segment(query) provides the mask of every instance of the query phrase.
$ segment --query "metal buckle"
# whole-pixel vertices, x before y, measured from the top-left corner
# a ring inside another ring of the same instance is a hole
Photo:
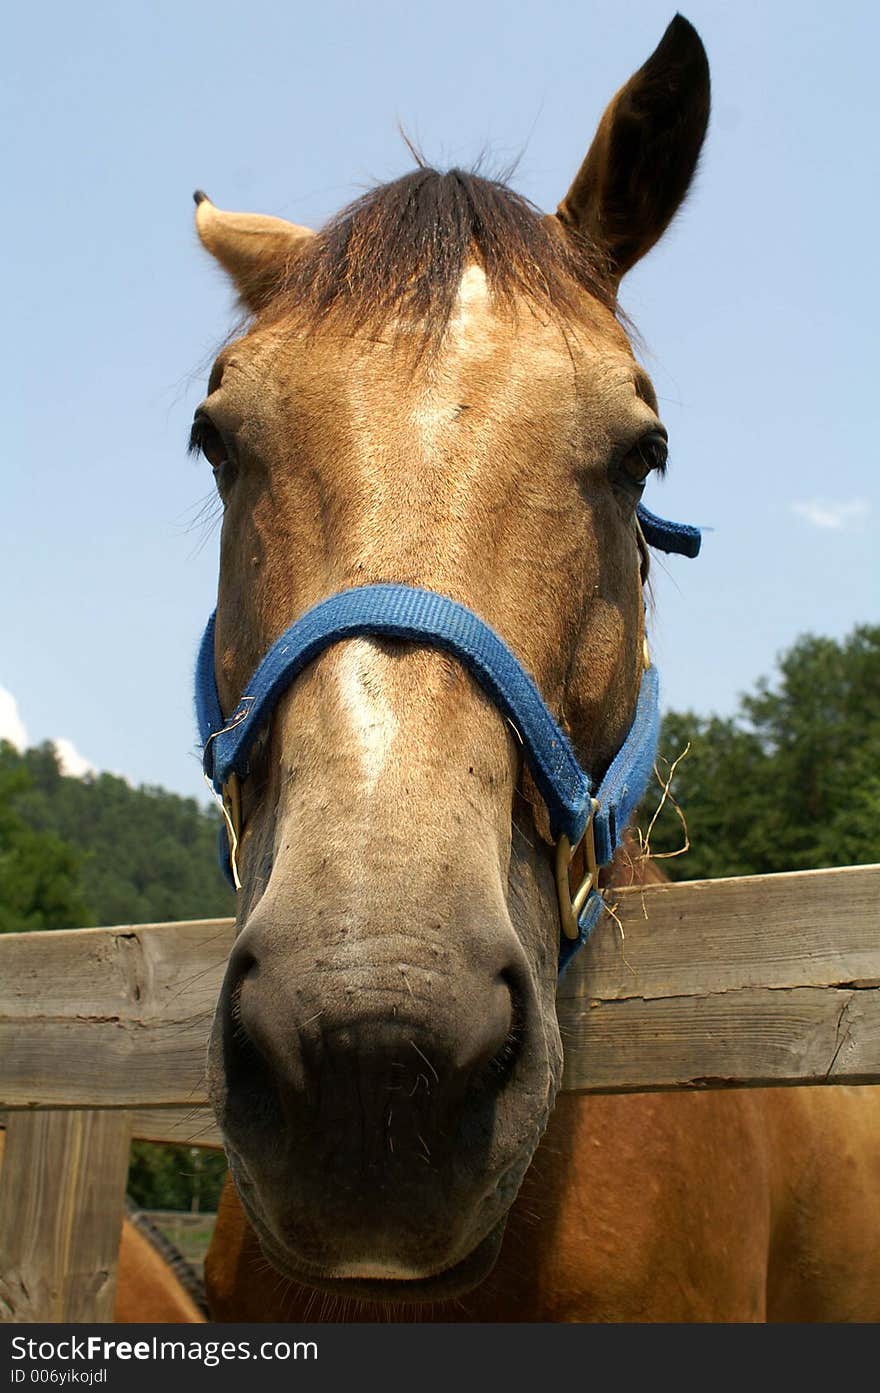
[[[598,888],[599,869],[596,856],[594,824],[595,815],[599,805],[596,799],[592,798],[588,820],[581,838],[573,848],[565,834],[560,835],[556,848],[555,872],[562,929],[568,939],[577,941],[580,932],[578,922],[579,915],[590,893]],[[573,896],[570,889],[569,869],[576,852],[583,842],[585,853],[587,873]]]
[[[213,775],[213,751],[209,752],[212,742],[219,737],[236,728],[250,713],[255,697],[245,694],[240,700],[233,714],[223,726],[209,735],[203,747],[203,772],[210,783]]]

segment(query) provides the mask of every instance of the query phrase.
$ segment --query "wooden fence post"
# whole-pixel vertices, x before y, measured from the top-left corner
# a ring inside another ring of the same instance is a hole
[[[116,1110],[22,1111],[8,1117],[0,1185],[0,1322],[112,1322],[131,1133],[130,1113]]]

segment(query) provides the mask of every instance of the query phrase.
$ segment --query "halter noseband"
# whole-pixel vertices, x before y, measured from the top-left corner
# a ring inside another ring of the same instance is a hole
[[[561,917],[560,974],[589,935],[605,903],[598,886],[599,870],[611,860],[629,820],[645,792],[653,767],[659,730],[659,684],[657,672],[646,657],[632,726],[597,790],[579,763],[567,737],[544,701],[533,679],[499,636],[471,610],[442,594],[405,585],[377,584],[341,591],[300,616],[275,642],[259,664],[231,716],[224,718],[217,693],[214,656],[215,612],[209,619],[200,647],[196,673],[196,708],[206,777],[221,800],[226,825],[221,828],[220,861],[228,880],[238,890],[237,854],[241,831],[240,781],[248,776],[250,751],[278,701],[300,672],[331,644],[356,637],[375,636],[408,641],[444,650],[461,662],[514,727],[522,743],[524,757],[546,805],[556,848],[555,871]],[[639,521],[648,543],[663,550],[696,557],[700,546],[699,529],[658,519],[639,505]],[[570,888],[570,866],[583,847],[586,875],[573,895]]]

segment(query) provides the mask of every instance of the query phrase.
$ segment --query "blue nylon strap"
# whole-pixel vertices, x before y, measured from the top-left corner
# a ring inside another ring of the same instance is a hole
[[[217,690],[215,672],[214,643],[216,616],[216,611],[210,616],[199,647],[196,670],[195,689],[196,714],[200,740],[203,748],[212,735],[221,730],[224,724],[224,719]]]
[[[652,665],[644,672],[632,724],[623,745],[609,767],[595,795],[598,805],[593,826],[597,865],[604,866],[610,862],[628,823],[646,790],[653,768],[659,735],[659,677],[656,669]],[[575,941],[561,935],[559,969],[560,977],[573,956],[586,941],[604,907],[603,897],[594,889],[587,898],[578,918],[579,935]]]
[[[447,651],[463,663],[516,728],[522,739],[536,783],[547,805],[554,837],[564,832],[575,845],[584,831],[592,788],[566,736],[550,712],[531,677],[495,632],[465,606],[437,593],[406,586],[386,584],[360,587],[335,594],[303,615],[273,644],[254,674],[232,716],[217,726],[218,705],[213,665],[213,634],[205,633],[200,654],[197,681],[197,709],[205,757],[205,770],[218,791],[233,772],[246,775],[248,752],[279,698],[299,673],[327,647],[341,640],[368,635],[418,642]]]
[[[645,538],[649,545],[665,552],[678,554],[693,558],[699,554],[701,543],[701,532],[699,528],[690,525],[671,522],[660,518],[653,514],[640,503],[636,511]]]
[[[647,787],[653,768],[659,735],[659,675],[652,665],[643,674],[633,721],[624,743],[609,767],[595,796],[599,804],[594,821],[595,844],[598,865],[605,865],[610,861],[625,829]]]
[[[247,776],[249,751],[282,694],[308,664],[333,643],[359,636],[377,636],[420,643],[449,652],[465,666],[514,726],[522,740],[525,758],[547,807],[554,838],[564,833],[574,847],[583,834],[591,804],[592,781],[579,764],[568,739],[544,701],[532,677],[497,634],[474,613],[446,596],[412,587],[388,584],[359,587],[338,593],[304,614],[274,643],[258,667],[230,718],[223,717],[216,686],[214,658],[214,614],[209,621],[200,646],[196,675],[196,706],[206,772],[218,794],[232,773]],[[644,672],[631,729],[596,793],[599,805],[593,822],[598,865],[608,864],[648,783],[655,756],[659,723],[659,683],[653,666]],[[561,937],[560,972],[587,937],[603,907],[601,896],[593,891],[580,912],[578,940]],[[221,827],[221,863],[231,883],[225,830]]]
[[[561,932],[559,942],[558,977],[562,977],[573,957],[587,941],[605,906],[605,901],[600,893],[593,891],[588,897],[578,919],[579,933],[577,939],[571,939]]]

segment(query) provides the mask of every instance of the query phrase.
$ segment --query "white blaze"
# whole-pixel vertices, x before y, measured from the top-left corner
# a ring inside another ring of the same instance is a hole
[[[387,665],[370,640],[359,639],[346,643],[339,653],[338,673],[342,706],[357,746],[366,784],[370,792],[380,777],[398,728],[398,720],[390,703],[384,693],[383,685],[387,680]]]
[[[358,750],[367,790],[371,792],[380,778],[399,727],[398,719],[385,693],[390,669],[382,654],[367,640],[353,640],[341,648],[337,670],[342,707]],[[466,268],[461,279],[455,310],[450,319],[441,365],[413,406],[413,419],[420,436],[425,458],[432,459],[438,438],[449,429],[460,409],[458,387],[460,373],[478,339],[480,321],[484,315],[488,289],[485,273],[480,266],[473,264]],[[395,1272],[380,1274],[372,1270],[361,1275],[403,1275]]]
[[[459,408],[458,382],[474,340],[474,333],[483,314],[488,294],[485,272],[477,265],[469,265],[461,277],[455,309],[449,321],[440,367],[414,406],[413,418],[421,436],[426,458],[430,458],[437,440],[456,418]]]
[[[464,272],[460,283],[457,312],[452,318],[450,327],[465,329],[475,310],[483,305],[487,296],[487,283],[484,271],[479,265],[471,264]]]

